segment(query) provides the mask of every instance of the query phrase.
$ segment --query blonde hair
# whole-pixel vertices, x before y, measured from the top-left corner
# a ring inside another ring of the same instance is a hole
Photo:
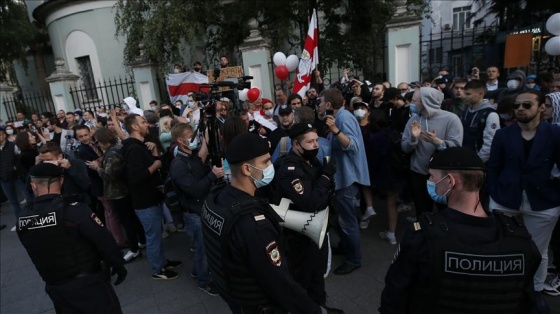
[[[160,117],[159,124],[160,135],[163,133],[167,133],[171,132],[171,124],[172,118],[169,116],[165,116],[161,118]]]

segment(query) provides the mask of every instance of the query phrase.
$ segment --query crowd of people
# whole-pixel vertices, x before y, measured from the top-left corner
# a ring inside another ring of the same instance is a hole
[[[393,246],[397,243],[398,212],[415,210],[416,217],[408,217],[411,227],[403,240],[408,250],[427,244],[409,233],[417,232],[430,214],[470,204],[471,210],[488,218],[493,211],[521,217],[537,248],[535,270],[527,268],[534,302],[545,310],[541,294],[560,296],[560,231],[557,223],[560,212],[560,80],[554,73],[527,76],[522,70],[512,71],[502,83],[498,66],[487,67],[483,81],[475,68],[467,78],[454,78],[445,67],[433,81],[400,83],[394,87],[388,82],[362,82],[345,72],[335,89],[313,84],[303,97],[277,89],[274,100],[264,98],[235,105],[232,99],[221,96],[207,102],[190,92],[187,102],[139,104],[129,96],[117,108],[33,113],[18,112],[15,121],[6,121],[0,129],[0,172],[2,189],[18,221],[23,204],[32,204],[36,195],[30,170],[36,165],[48,163],[58,166],[64,179],[59,191],[68,203],[84,203],[94,212],[122,250],[124,262],[129,263],[145,254],[154,280],[176,279],[182,262],[167,259],[161,240],[174,232],[186,232],[191,239],[194,258],[191,275],[206,294],[222,296],[234,313],[258,313],[263,304],[296,313],[342,313],[327,306],[324,279],[330,268],[330,253],[344,255],[345,260],[332,271],[341,276],[355,271],[362,266],[360,233],[376,215],[375,200],[384,201],[388,219],[386,230],[380,230],[379,236]],[[268,204],[278,204],[284,198],[292,200],[291,210],[314,213],[330,208],[329,229],[339,235],[337,244],[329,234],[319,245],[297,232],[279,228],[278,220]],[[403,268],[411,265],[398,259],[388,272],[381,313],[402,313],[428,284],[417,285]],[[458,147],[474,152],[474,157],[465,152],[436,159],[439,154]],[[494,236],[476,238],[481,241],[496,241]],[[425,252],[405,253],[416,258]],[[449,220],[465,218],[443,215]],[[256,200],[268,199],[264,205]]]

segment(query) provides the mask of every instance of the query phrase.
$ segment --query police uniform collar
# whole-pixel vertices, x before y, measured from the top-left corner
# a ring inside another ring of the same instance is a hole
[[[38,203],[50,201],[54,199],[62,197],[62,195],[60,194],[47,194],[39,196],[38,196],[33,199],[33,203]]]

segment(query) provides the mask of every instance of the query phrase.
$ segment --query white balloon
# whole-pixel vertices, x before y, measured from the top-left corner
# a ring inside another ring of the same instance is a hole
[[[293,55],[288,56],[286,62],[286,66],[288,70],[289,71],[291,72],[295,70],[299,65],[299,58],[295,55],[291,54]]]
[[[545,47],[545,51],[550,55],[555,56],[559,56],[560,54],[560,36],[556,36],[551,38],[546,42]]]
[[[239,100],[244,101],[248,100],[247,99],[247,95],[248,89],[246,88],[238,92],[238,94]]]
[[[560,35],[560,13],[556,13],[549,17],[549,18],[546,23],[546,28],[551,34],[556,35]]]
[[[276,66],[286,65],[286,57],[284,53],[280,52],[276,52],[273,57],[273,61]]]

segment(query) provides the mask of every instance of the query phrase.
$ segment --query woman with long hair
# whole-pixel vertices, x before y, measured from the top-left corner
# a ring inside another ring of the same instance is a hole
[[[16,166],[16,172],[20,181],[22,181],[18,183],[24,196],[27,201],[33,200],[33,195],[26,184],[30,168],[34,166],[36,161],[36,158],[39,154],[37,146],[37,136],[31,132],[25,131],[25,130],[18,133],[15,139],[15,143],[20,152]]]

